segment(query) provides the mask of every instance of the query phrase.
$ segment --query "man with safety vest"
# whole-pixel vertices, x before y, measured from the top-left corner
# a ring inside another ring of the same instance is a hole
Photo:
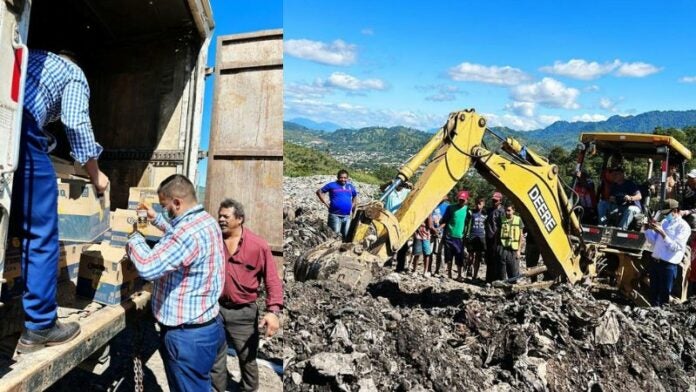
[[[523,225],[520,216],[515,215],[515,209],[513,205],[508,205],[505,209],[505,215],[500,218],[499,226],[500,228],[496,249],[497,259],[496,268],[494,276],[494,280],[503,280],[507,278],[516,278],[519,274],[519,259],[520,259],[523,237]]]

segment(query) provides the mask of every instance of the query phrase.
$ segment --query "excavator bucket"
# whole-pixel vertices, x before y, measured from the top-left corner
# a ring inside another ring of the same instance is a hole
[[[380,258],[365,251],[362,246],[351,243],[345,243],[337,240],[322,244],[302,255],[296,262],[294,268],[294,276],[296,281],[304,281],[312,279],[331,279],[347,285],[352,289],[360,291],[365,289],[372,279],[374,269],[380,265]]]

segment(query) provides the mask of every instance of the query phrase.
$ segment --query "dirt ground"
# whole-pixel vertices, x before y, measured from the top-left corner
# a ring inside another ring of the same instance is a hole
[[[288,321],[286,328],[284,391],[475,391],[696,391],[696,299],[659,308],[635,307],[618,296],[594,293],[585,285],[555,284],[548,289],[516,290],[511,286],[492,287],[476,280],[457,282],[447,278],[395,273],[389,265],[382,267],[365,291],[356,291],[334,281],[324,280],[296,282],[292,274],[285,274]],[[292,271],[292,263],[313,246],[333,237],[322,220],[299,218],[286,224],[286,269]]]

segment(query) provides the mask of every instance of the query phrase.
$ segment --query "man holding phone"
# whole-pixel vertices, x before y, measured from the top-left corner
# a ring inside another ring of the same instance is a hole
[[[665,216],[661,223],[651,218],[648,230],[645,231],[645,237],[653,246],[653,260],[650,269],[651,306],[661,306],[668,303],[673,283],[677,274],[677,267],[682,263],[691,231],[687,222],[682,219],[679,209],[679,203],[673,199],[666,199],[663,204],[662,216]]]

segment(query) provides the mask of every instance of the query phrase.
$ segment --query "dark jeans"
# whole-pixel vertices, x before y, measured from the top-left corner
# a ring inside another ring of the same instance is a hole
[[[220,312],[224,320],[224,328],[226,336],[236,352],[241,372],[240,391],[257,391],[259,386],[258,373],[258,368],[256,360],[259,343],[258,318],[258,306],[254,303],[249,304],[225,307],[221,305]],[[227,385],[227,368],[226,364],[228,344],[224,344],[217,354],[211,374],[213,382],[213,389],[217,392],[225,392]]]
[[[497,259],[495,271],[494,280],[503,280],[516,277],[519,275],[519,260],[515,250],[498,245],[496,251],[497,255]]]
[[[408,246],[408,242],[407,242],[398,250],[396,258],[397,262],[395,271],[400,272],[405,270],[406,260],[408,252],[409,247]]]
[[[53,326],[57,317],[57,307],[56,300],[59,254],[58,211],[57,201],[58,193],[55,170],[47,153],[48,142],[44,134],[29,115],[25,114],[23,118],[18,167],[14,175],[11,211],[11,232],[21,238],[21,271],[25,287],[23,295],[23,303],[25,314],[25,327],[30,330],[46,329]]]
[[[217,316],[211,324],[195,328],[161,327],[161,341],[160,352],[164,365],[168,383],[171,391],[210,391],[211,385],[211,370],[215,361],[216,354],[224,342],[224,332],[221,317]]]
[[[678,270],[678,265],[662,261],[657,261],[653,259],[650,270],[651,306],[660,306],[669,303],[669,298],[675,278],[676,278]]]
[[[455,238],[445,236],[445,263],[450,270],[452,263],[453,258],[456,266],[460,267],[464,265],[465,249],[462,238]]]
[[[525,252],[526,268],[529,269],[533,268],[539,265],[540,251],[538,247],[534,242],[528,241],[526,245]],[[533,282],[540,280],[541,275],[531,276],[530,279]]]
[[[490,283],[494,281],[495,279],[497,267],[496,268],[497,260],[495,237],[493,238],[486,238],[486,249],[485,253],[486,273],[486,282]]]

